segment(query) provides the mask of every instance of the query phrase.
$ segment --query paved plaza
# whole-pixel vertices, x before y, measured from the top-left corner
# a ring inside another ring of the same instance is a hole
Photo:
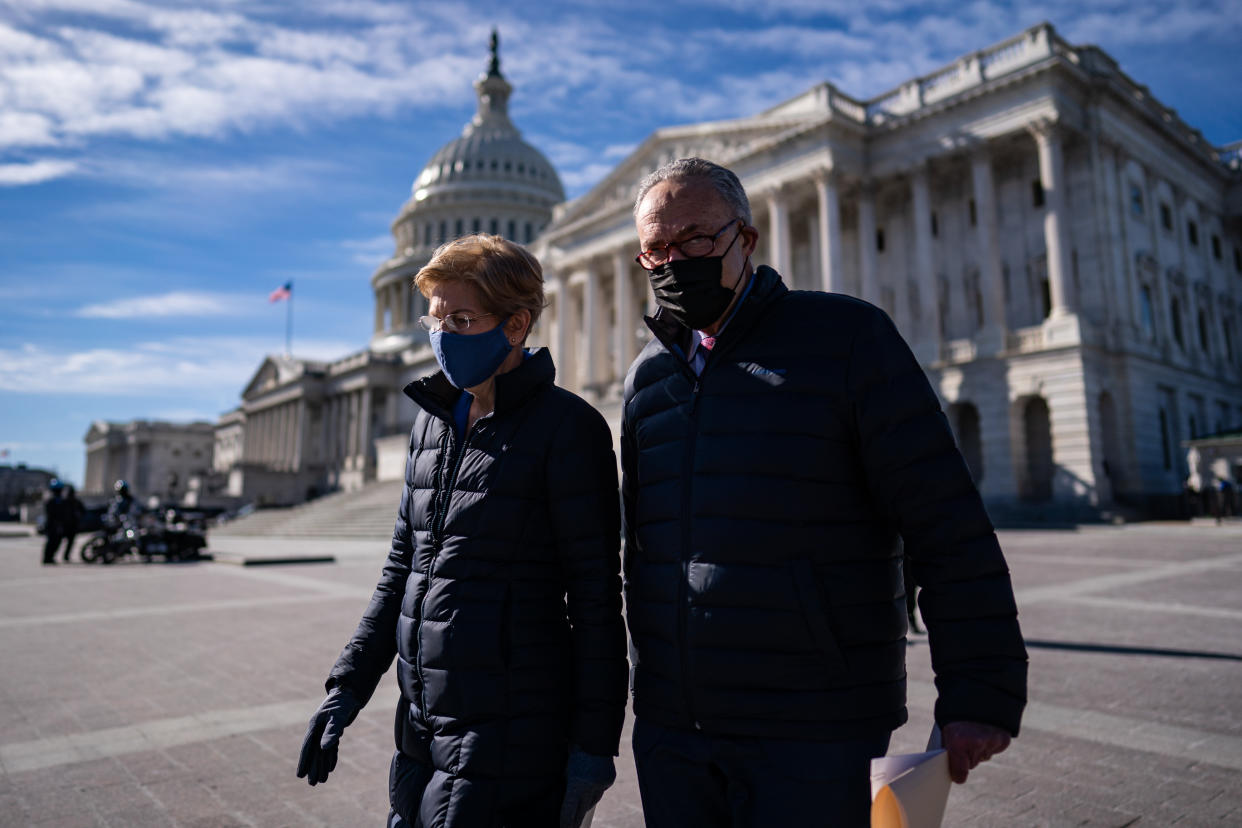
[[[380,826],[384,824],[396,688],[391,672],[343,740],[340,765],[326,785],[311,788],[293,775],[306,722],[322,697],[322,681],[366,603],[386,551],[383,542],[263,540],[219,537],[211,547],[223,557],[335,555],[336,563],[247,566],[225,563],[40,566],[39,538],[0,538],[0,826]],[[1019,740],[951,794],[944,825],[1029,826],[1240,825],[1242,815],[1242,526],[1144,524],[1065,531],[1002,532],[1031,658],[1030,701]],[[925,637],[912,636],[909,651],[911,722],[894,736],[892,753],[920,750],[930,727],[934,692]],[[618,783],[600,804],[594,824],[600,828],[633,828],[642,822],[626,727]]]

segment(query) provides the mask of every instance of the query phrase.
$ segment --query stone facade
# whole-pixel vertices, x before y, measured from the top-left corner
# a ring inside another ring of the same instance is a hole
[[[649,335],[638,312],[652,303],[644,272],[633,262],[638,242],[631,214],[637,182],[651,169],[678,157],[698,154],[734,169],[747,189],[761,240],[755,261],[772,264],[793,288],[843,292],[876,303],[893,316],[937,389],[986,500],[995,513],[1031,501],[1089,514],[1117,503],[1149,510],[1180,494],[1188,471],[1177,445],[1196,433],[1242,425],[1242,147],[1214,148],[1095,48],[1071,46],[1042,24],[872,100],[856,100],[825,82],[755,117],[657,130],[587,195],[562,206],[534,247],[548,273],[552,304],[538,335],[554,352],[563,384],[591,398],[616,420],[616,403],[627,367]]]
[[[496,61],[477,82],[479,113],[424,169],[392,227],[396,252],[370,279],[377,306],[370,348],[329,364],[272,357],[261,366],[236,411],[217,427],[217,447],[243,445],[241,461],[227,465],[230,495],[279,502],[401,475],[414,409],[399,391],[407,381],[435,370],[434,359],[414,324],[426,305],[407,285],[438,243],[480,229],[529,243],[545,267],[550,304],[531,339],[552,348],[560,382],[594,402],[617,428],[622,379],[649,335],[641,317],[654,309],[645,274],[637,265],[632,206],[638,180],[663,162],[694,154],[735,169],[746,186],[761,240],[755,261],[772,264],[793,288],[849,293],[881,306],[893,317],[929,374],[989,507],[998,516],[1033,505],[1081,516],[1120,505],[1150,512],[1177,503],[1189,472],[1180,444],[1188,437],[1242,427],[1242,143],[1215,149],[1097,48],[1072,46],[1043,24],[870,100],[856,99],[825,82],[751,118],[658,129],[587,194],[563,205],[557,174],[538,151],[523,142],[504,111],[510,89]]]
[[[179,423],[136,420],[120,423],[97,421],[93,423],[84,438],[86,449],[86,467],[82,495],[111,495],[116,479],[126,479],[137,498],[144,500],[152,496],[171,501],[182,501],[189,490],[191,480],[210,474],[213,460],[214,426],[207,422]]]

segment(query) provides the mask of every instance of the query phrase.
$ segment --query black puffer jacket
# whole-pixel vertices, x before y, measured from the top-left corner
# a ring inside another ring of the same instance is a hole
[[[626,645],[620,605],[619,524],[616,467],[609,430],[603,418],[583,400],[555,386],[551,356],[541,348],[516,369],[496,378],[495,413],[476,422],[463,444],[455,435],[451,411],[459,392],[439,373],[408,385],[405,392],[422,408],[412,430],[406,480],[387,564],[362,621],[331,672],[328,687],[342,683],[366,700],[395,655],[401,692],[396,735],[401,755],[435,767],[426,791],[393,791],[398,810],[419,809],[425,826],[487,826],[501,806],[563,774],[570,743],[599,755],[615,755],[623,718],[626,689]]]
[[[699,729],[708,733],[835,741],[890,730],[905,722],[905,616],[901,540],[913,564],[939,688],[937,721],[973,720],[998,725],[1016,735],[1025,701],[1026,657],[1006,565],[987,515],[924,373],[887,316],[875,306],[842,295],[788,291],[774,270],[760,266],[750,293],[712,350],[698,379],[683,358],[690,332],[659,316],[647,320],[656,336],[637,359],[626,381],[622,444],[627,618],[637,654],[633,683],[635,714],[667,726]]]

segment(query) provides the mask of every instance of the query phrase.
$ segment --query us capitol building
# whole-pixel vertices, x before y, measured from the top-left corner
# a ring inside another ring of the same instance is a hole
[[[552,348],[560,383],[598,405],[617,429],[621,382],[648,335],[640,314],[655,309],[644,273],[632,260],[639,247],[631,213],[637,182],[669,159],[698,154],[736,170],[749,194],[762,241],[755,261],[773,264],[792,288],[848,293],[879,305],[893,317],[938,390],[965,457],[990,508],[998,512],[1032,503],[1085,515],[1121,504],[1144,511],[1180,494],[1189,473],[1183,440],[1242,429],[1242,144],[1215,148],[1096,47],[1068,45],[1045,23],[866,101],[825,82],[752,117],[658,129],[588,193],[567,203],[555,169],[523,138],[506,113],[511,87],[501,73],[494,40],[490,67],[475,83],[479,109],[469,125],[428,162],[392,225],[396,252],[374,272],[375,324],[368,348],[330,363],[270,356],[255,372],[238,407],[215,424],[214,466],[230,495],[279,504],[401,476],[415,407],[400,391],[406,383],[435,369],[434,357],[415,321],[426,309],[410,280],[440,243],[464,233],[487,231],[530,245],[545,267],[550,304],[531,341]],[[1223,468],[1236,479],[1242,472],[1240,455]]]

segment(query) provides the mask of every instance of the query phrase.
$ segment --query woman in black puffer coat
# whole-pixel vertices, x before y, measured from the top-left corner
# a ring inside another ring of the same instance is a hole
[[[421,408],[412,431],[403,492],[388,560],[370,604],[327,679],[328,696],[311,721],[298,770],[313,784],[324,781],[335,764],[340,733],[364,705],[395,656],[400,690],[390,788],[390,826],[429,828],[448,826],[576,826],[612,781],[627,689],[626,647],[620,600],[618,491],[611,435],[603,418],[583,400],[553,384],[554,366],[546,349],[527,351],[522,346],[544,303],[541,266],[526,250],[497,236],[469,236],[442,246],[416,278],[416,287],[430,299],[430,315],[422,318],[443,371],[410,384],[405,391]]]

